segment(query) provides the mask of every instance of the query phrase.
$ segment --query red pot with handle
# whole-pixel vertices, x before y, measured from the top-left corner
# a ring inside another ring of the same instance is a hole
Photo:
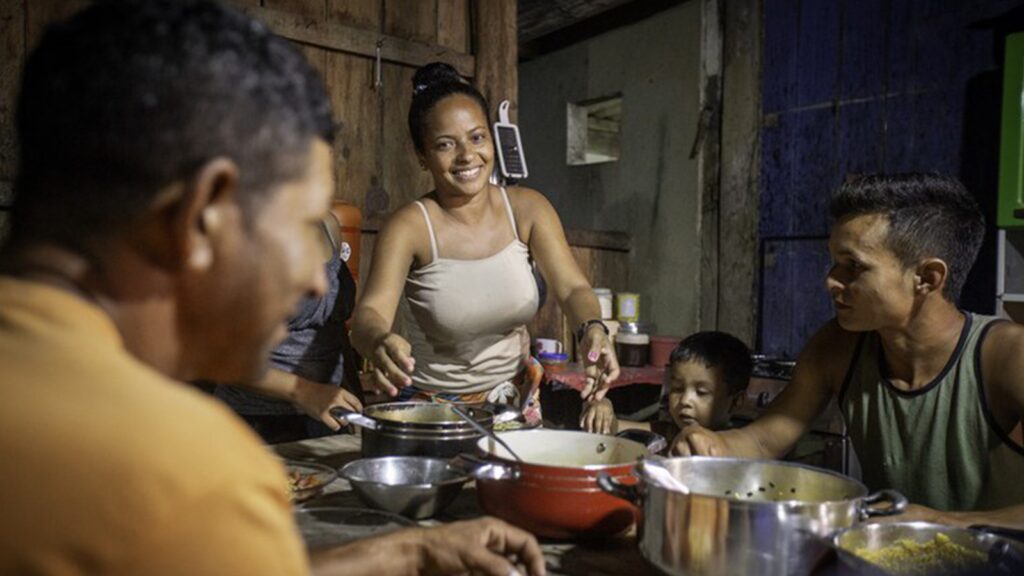
[[[484,464],[475,466],[476,488],[480,506],[486,513],[498,517],[540,536],[552,538],[598,538],[614,536],[630,528],[636,519],[637,509],[634,505],[605,493],[597,483],[598,474],[604,472],[624,483],[636,482],[630,471],[638,459],[656,452],[664,447],[664,439],[652,433],[648,445],[624,438],[571,431],[537,429],[507,432],[499,435],[523,461],[518,461],[492,439],[485,437],[476,442],[479,451],[486,459]]]

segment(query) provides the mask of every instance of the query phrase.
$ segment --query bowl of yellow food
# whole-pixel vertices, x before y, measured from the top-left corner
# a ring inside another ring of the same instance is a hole
[[[1024,544],[1013,540],[985,532],[923,522],[891,522],[893,523],[864,524],[838,532],[833,539],[837,547],[866,561],[894,576],[974,575],[1007,575],[1024,573]]]
[[[289,496],[293,502],[298,503],[311,499],[321,494],[326,486],[337,478],[337,473],[334,469],[324,465],[312,462],[296,461],[284,461],[287,474]]]

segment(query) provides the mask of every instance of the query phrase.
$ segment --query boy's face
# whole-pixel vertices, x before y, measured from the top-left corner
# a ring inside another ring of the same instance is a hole
[[[915,298],[915,269],[905,267],[885,243],[889,228],[888,217],[876,214],[866,214],[843,219],[834,225],[829,242],[829,249],[833,264],[826,279],[826,286],[833,301],[837,320],[844,329],[852,331],[864,331],[901,326],[911,316]]]
[[[720,367],[709,367],[698,361],[673,362],[670,371],[671,380],[668,397],[670,414],[674,422],[680,429],[695,423],[712,430],[722,428],[727,425],[733,402],[728,392],[728,386],[724,379]]]

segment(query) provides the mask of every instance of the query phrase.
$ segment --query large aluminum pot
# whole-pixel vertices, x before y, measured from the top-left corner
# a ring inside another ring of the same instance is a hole
[[[631,483],[609,476],[599,479],[602,489],[641,506],[643,516],[639,531],[639,545],[642,555],[663,572],[676,575],[720,575],[749,574],[786,576],[809,574],[820,560],[819,556],[808,553],[808,542],[854,525],[869,516],[896,514],[905,508],[907,500],[895,491],[885,490],[870,495],[863,484],[842,475],[800,464],[731,458],[689,457],[641,461],[633,470],[640,483]],[[667,473],[684,485],[690,492],[667,488],[660,476]],[[888,500],[889,506],[875,508],[868,506]]]
[[[501,437],[523,461],[518,462],[505,449],[489,438],[478,440],[477,447],[490,463],[477,476],[476,487],[480,506],[487,513],[498,517],[540,536],[555,538],[595,538],[616,535],[628,529],[635,522],[636,506],[603,492],[597,484],[598,473],[605,473],[624,483],[635,481],[631,475],[632,466],[638,459],[658,450],[664,445],[664,439],[652,434],[650,445],[622,438],[571,431],[538,429],[500,433]]]
[[[923,522],[894,522],[882,524],[865,524],[840,531],[834,538],[835,545],[846,552],[877,563],[878,567],[895,576],[910,574],[992,576],[1024,575],[1024,532],[1004,528],[982,527],[966,529]],[[886,552],[898,548],[898,553]]]
[[[429,456],[443,458],[451,458],[461,453],[473,451],[482,435],[469,424],[463,420],[445,404],[420,402],[394,402],[367,406],[362,413],[354,412],[341,408],[331,409],[331,415],[362,428],[361,450],[364,457],[390,456]],[[484,428],[491,429],[493,425],[493,415],[490,411],[473,407],[463,407],[465,412]]]

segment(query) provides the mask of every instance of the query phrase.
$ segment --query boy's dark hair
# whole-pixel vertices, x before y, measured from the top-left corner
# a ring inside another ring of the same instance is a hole
[[[12,221],[12,237],[44,237],[66,242],[126,223],[141,213],[162,187],[188,176],[206,162],[220,155],[232,159],[239,167],[241,203],[248,213],[277,184],[300,176],[307,167],[308,150],[316,137],[331,142],[333,129],[329,100],[317,73],[298,51],[259,22],[211,0],[99,0],[67,21],[49,27],[36,50],[28,58],[23,73],[16,120],[20,154]]]
[[[729,396],[745,390],[748,386],[753,366],[750,350],[743,342],[728,333],[717,331],[703,331],[692,334],[681,341],[671,354],[670,361],[671,365],[681,362],[698,362],[709,368],[720,368],[728,388]]]
[[[413,96],[408,117],[410,133],[416,150],[421,153],[425,150],[424,136],[426,129],[426,117],[436,104],[445,97],[456,94],[463,94],[475,100],[480,106],[485,118],[489,118],[489,107],[485,98],[478,89],[464,80],[451,65],[440,62],[434,62],[417,69],[413,78]]]
[[[915,266],[921,259],[932,257],[943,259],[949,270],[943,294],[951,303],[957,301],[966,278],[979,252],[984,236],[985,220],[975,199],[959,181],[951,176],[919,173],[889,175],[881,174],[864,176],[841,186],[831,200],[831,214],[837,220],[850,216],[869,214],[882,214],[888,218],[889,226],[886,245],[905,267]]]

